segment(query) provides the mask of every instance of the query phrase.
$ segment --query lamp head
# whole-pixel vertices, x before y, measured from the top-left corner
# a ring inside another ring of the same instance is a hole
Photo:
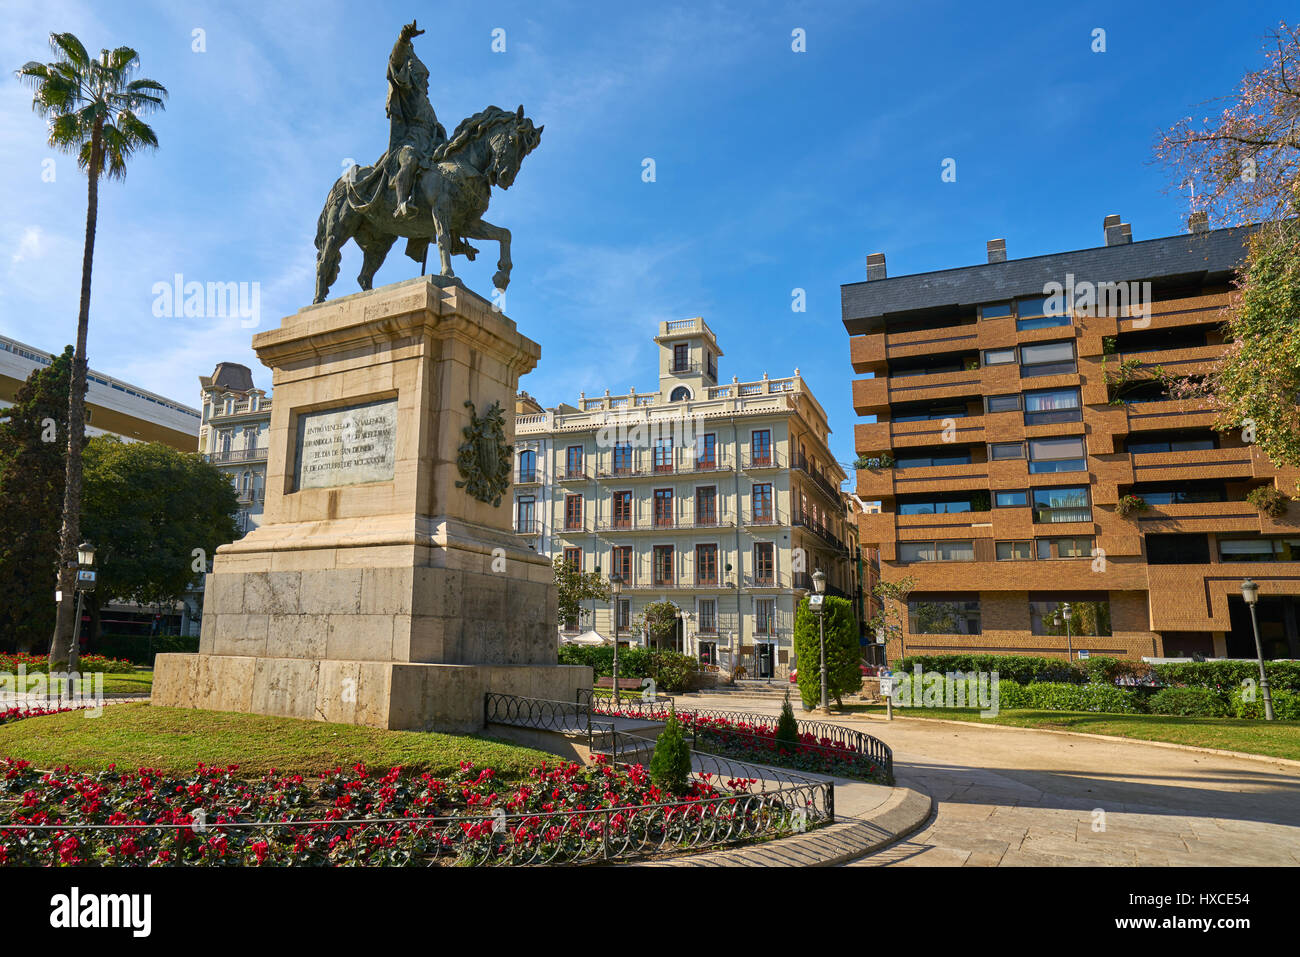
[[[826,585],[826,578],[825,573],[821,570],[817,568],[812,575],[812,579],[815,593],[819,595],[824,594]]]
[[[95,548],[89,541],[85,541],[78,546],[78,562],[84,566],[91,566],[94,564]]]
[[[1244,599],[1248,605],[1255,605],[1258,599],[1258,594],[1259,588],[1258,584],[1251,579],[1248,578],[1242,581],[1241,588],[1242,594]]]

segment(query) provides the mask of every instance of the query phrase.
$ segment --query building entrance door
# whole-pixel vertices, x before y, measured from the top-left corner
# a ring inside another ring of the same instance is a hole
[[[775,644],[766,642],[761,642],[756,645],[756,662],[757,678],[770,678],[774,677]]]

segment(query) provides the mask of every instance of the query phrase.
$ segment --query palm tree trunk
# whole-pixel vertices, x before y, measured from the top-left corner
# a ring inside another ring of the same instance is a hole
[[[77,336],[72,367],[68,421],[68,452],[65,470],[65,488],[60,543],[58,584],[61,596],[49,658],[51,671],[66,664],[70,671],[78,668],[78,650],[72,640],[76,613],[75,574],[80,533],[80,517],[82,490],[82,452],[84,444],[85,404],[88,365],[86,354],[94,244],[97,224],[98,181],[102,162],[102,119],[96,121],[92,135],[91,159],[88,170],[88,206],[86,222]]]

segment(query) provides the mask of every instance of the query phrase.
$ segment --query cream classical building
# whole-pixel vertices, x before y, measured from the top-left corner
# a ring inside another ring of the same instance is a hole
[[[662,322],[655,339],[660,357],[655,389],[579,398],[578,404],[545,409],[524,392],[516,404],[514,511],[516,532],[542,555],[565,557],[583,570],[622,577],[622,594],[613,602],[597,602],[560,629],[568,635],[591,629],[608,638],[617,626],[620,640],[643,641],[631,632],[634,619],[647,603],[667,599],[680,609],[675,647],[729,673],[741,665],[751,677],[780,677],[790,668],[794,611],[818,567],[827,574],[829,595],[855,596],[857,551],[848,502],[839,485],[847,478],[828,450],[828,417],[797,370],[792,377],[719,382],[718,365],[722,352],[712,331],[701,318]]]
[[[265,498],[268,446],[272,401],[265,391],[255,387],[249,368],[237,363],[224,362],[216,364],[212,377],[200,376],[202,400],[202,419],[199,437],[199,450],[205,459],[229,477],[236,490],[239,507],[236,519],[242,533],[247,533],[260,524]]]

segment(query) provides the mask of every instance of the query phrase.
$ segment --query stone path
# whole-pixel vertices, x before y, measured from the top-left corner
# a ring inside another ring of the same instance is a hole
[[[1097,739],[987,726],[964,726],[916,719],[882,720],[844,717],[831,720],[879,737],[894,749],[897,784],[925,792],[935,799],[934,814],[924,827],[905,840],[854,861],[853,866],[1176,865],[1300,865],[1300,768],[1282,763],[1177,750],[1121,739]],[[738,710],[776,712],[766,701],[736,701]],[[708,706],[683,695],[681,706]]]

